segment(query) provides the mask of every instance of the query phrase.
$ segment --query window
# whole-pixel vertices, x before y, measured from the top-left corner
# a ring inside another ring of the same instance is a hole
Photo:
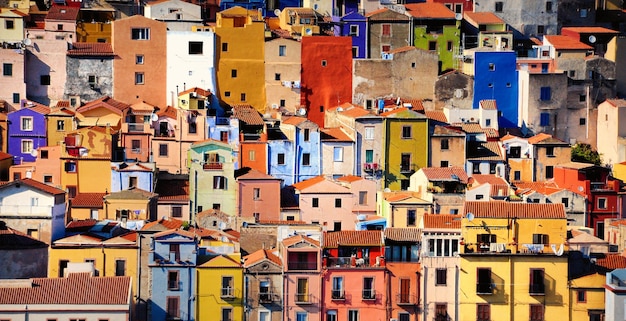
[[[384,52],[389,52],[391,49],[391,45],[382,45],[381,47],[381,51]]]
[[[333,152],[334,161],[337,162],[343,162],[343,147],[334,147]]]
[[[411,171],[411,154],[407,153],[402,153],[401,156],[400,172],[406,173]]]
[[[248,153],[248,157],[250,161],[255,161],[255,157],[256,159],[255,155],[255,153],[256,155],[255,150],[250,150]]]
[[[374,281],[374,277],[364,277],[363,279],[363,283],[362,298],[365,300],[370,300],[375,299]]]
[[[489,69],[489,71],[495,71],[495,63],[489,63],[488,67]]]
[[[312,198],[312,207],[314,208],[318,208],[319,206],[319,198]]]
[[[580,17],[582,18],[586,18],[588,14],[588,10],[586,9],[581,8],[580,11]]]
[[[605,198],[598,198],[597,207],[599,209],[606,209],[607,207],[607,199]]]
[[[381,27],[381,32],[382,36],[391,36],[391,24],[382,24]]]
[[[276,81],[280,81],[281,79],[281,74],[279,73],[275,73],[275,79]]]
[[[139,179],[135,176],[131,176],[127,179],[129,179],[128,184],[129,188],[133,187],[137,187],[137,179]]]
[[[44,183],[52,183],[52,175],[44,175],[43,177]]]
[[[323,113],[324,111],[324,106],[322,105],[320,105],[319,109],[320,113]]]
[[[237,78],[237,69],[232,69],[231,72],[231,77],[233,78]]]
[[[283,153],[279,153],[277,156],[277,164],[280,165],[285,165],[285,154]]]
[[[227,188],[227,181],[226,183],[227,178],[223,176],[214,176],[213,179],[213,189],[215,189],[226,190]]]
[[[56,125],[56,127],[57,131],[65,131],[65,121],[63,120],[57,120]]]
[[[281,99],[280,101],[280,105],[281,107],[285,107],[286,103],[286,100],[285,99]]]
[[[141,151],[141,141],[139,140],[132,140],[131,143],[131,147],[132,153],[140,153]]]
[[[499,1],[495,3],[495,12],[502,12],[503,10],[503,2],[501,1]]]
[[[490,305],[488,304],[477,304],[477,308],[476,313],[477,317],[476,321],[491,321],[490,314]]]
[[[517,170],[515,171],[514,172],[514,181],[520,181],[521,179],[521,171]]]
[[[196,120],[195,118],[191,118],[189,121],[188,126],[188,132],[189,134],[193,134],[197,133],[197,125]]]
[[[302,165],[305,166],[310,166],[310,153],[303,153],[302,158]]]
[[[407,226],[415,226],[416,224],[416,210],[410,209],[408,210],[407,211]]]
[[[307,142],[310,140],[310,129],[306,128],[308,129],[304,129],[303,134],[303,139],[306,143]]]
[[[126,260],[121,259],[117,259],[115,262],[115,276],[125,276],[126,268]]]
[[[365,139],[368,140],[374,140],[375,135],[374,132],[374,127],[372,126],[368,126],[366,127],[365,128]]]
[[[537,28],[537,33],[540,34],[544,34],[545,30],[545,26],[543,25],[538,25]]]
[[[322,60],[321,62],[321,66],[324,67],[328,66],[327,65],[327,61],[326,60]]]
[[[365,162],[368,163],[373,163],[373,150],[366,150],[365,153]]]
[[[358,36],[359,32],[359,26],[357,25],[350,25],[350,29],[349,36]]]
[[[533,244],[542,244],[546,245],[549,244],[549,236],[546,234],[533,234]]]
[[[337,321],[337,311],[335,310],[328,310],[326,316],[326,321]]]
[[[159,144],[159,156],[163,157],[167,157],[168,155],[168,145],[166,144]]]
[[[13,74],[13,64],[9,63],[3,63],[3,76],[12,76]]]
[[[33,118],[31,117],[21,117],[20,120],[21,125],[20,129],[23,131],[32,131],[33,129]]]
[[[552,12],[553,8],[553,3],[551,1],[547,1],[549,2],[546,2],[546,12]]]
[[[359,205],[367,205],[367,191],[359,191]]]
[[[217,210],[219,211],[221,208],[221,204],[219,203],[213,203],[212,205],[212,209]],[[198,212],[201,212],[201,208],[203,207],[199,206]],[[217,221],[216,223],[214,220],[213,225],[216,226]]]
[[[22,140],[21,143],[21,153],[24,154],[29,154],[32,152],[33,148],[33,141],[31,140]]]
[[[172,217],[179,218],[183,217],[182,216],[182,207],[180,206],[173,206],[172,209]]]
[[[50,75],[41,75],[40,78],[40,85],[50,85]]]
[[[437,42],[435,41],[429,41],[428,46],[428,50],[433,51],[435,51],[437,48]]]
[[[411,314],[402,312],[399,312],[398,315],[398,321],[410,321]]]
[[[66,162],[64,168],[66,172],[76,172],[76,163],[74,162]]]
[[[546,149],[546,154],[548,157],[552,157],[556,156],[554,154],[554,147],[552,146],[547,146]]]
[[[296,320],[294,321],[306,321],[308,320],[308,316],[307,312],[296,312]],[[299,302],[309,302],[307,301],[296,301]]]
[[[149,40],[150,38],[150,29],[148,28],[132,28],[131,31],[131,39],[134,40]]]
[[[5,29],[14,29],[14,21],[9,19],[5,20]]]
[[[57,24],[57,29],[58,31],[62,31],[64,28],[63,29],[63,24]]]
[[[222,51],[223,52],[227,52],[228,50],[228,43],[222,43],[221,47]]]
[[[343,299],[345,298],[344,293],[343,281],[343,277],[333,277],[332,282],[332,299]]]
[[[246,100],[246,93],[241,93],[240,96],[240,100],[243,102],[247,101]]]
[[[444,287],[447,283],[447,269],[437,269],[436,272],[436,281],[435,285],[444,285]]]
[[[579,125],[583,126],[586,125],[586,118],[580,118],[579,121]]]
[[[337,222],[333,222],[333,231],[341,231],[341,222],[339,221],[335,221]]]
[[[170,244],[169,246],[169,250],[170,258],[174,260],[175,261],[180,261],[180,245],[178,244]]]
[[[411,138],[412,136],[412,127],[410,126],[403,126],[402,129],[402,138]]]
[[[540,100],[543,101],[547,101],[551,100],[551,87],[547,87],[545,86],[540,88]]]
[[[577,302],[581,303],[585,303],[587,301],[586,292],[585,290],[578,290],[576,294],[577,300]]]
[[[543,305],[539,304],[531,304],[530,307],[530,321],[543,321],[544,319],[544,312]]]
[[[286,45],[279,45],[279,56],[286,56]]]
[[[12,97],[13,99],[12,98],[13,103],[20,103],[20,94],[18,93],[13,93]]]
[[[221,320],[222,321],[232,321],[233,319],[232,320],[233,309],[229,307],[227,308],[222,308],[221,315],[222,315]]]
[[[341,208],[342,204],[342,199],[340,198],[335,198],[335,208]]]
[[[143,72],[135,72],[135,84],[138,85],[143,85],[145,83],[144,74]]]
[[[135,63],[139,65],[145,64],[144,63],[144,55],[136,55]]]
[[[199,55],[203,54],[203,42],[191,41],[188,44],[188,51],[189,55]]]
[[[231,276],[222,276],[222,280],[221,282],[222,286],[221,295],[223,297],[230,297],[234,296],[233,281],[233,277]]]
[[[544,295],[545,293],[544,274],[544,270],[542,269],[530,269],[530,275],[529,294],[532,295]]]
[[[439,303],[435,304],[435,321],[448,321],[447,304],[443,303],[442,303]]]
[[[452,51],[453,49],[453,43],[452,41],[448,41],[447,44],[447,51]]]
[[[447,161],[440,161],[440,167],[447,167],[449,166],[449,162]]]
[[[348,313],[348,321],[359,321],[359,311],[357,310],[349,310]]]
[[[255,200],[259,200],[260,198],[260,192],[261,194],[260,188],[253,188],[253,199]]]
[[[569,76],[570,78],[574,78],[576,75],[576,71],[574,70],[569,70]]]
[[[297,281],[297,285],[295,299],[296,302],[309,302],[309,298],[308,279],[306,278],[298,278]],[[305,314],[304,320],[306,320],[306,316]],[[300,317],[296,319],[300,320]]]
[[[442,139],[440,142],[441,146],[441,150],[448,150],[449,148],[449,140],[447,139]]]
[[[546,166],[546,170],[545,175],[546,179],[550,179],[554,177],[554,166]]]
[[[540,126],[550,126],[550,114],[548,113],[541,113],[540,116]]]
[[[166,309],[167,311],[167,319],[177,319],[181,316],[179,314],[180,308],[179,310],[180,304],[180,298],[178,297],[167,297]]]
[[[476,293],[479,294],[491,294],[493,293],[493,289],[491,277],[491,269],[489,268],[478,268],[477,271],[477,284]]]

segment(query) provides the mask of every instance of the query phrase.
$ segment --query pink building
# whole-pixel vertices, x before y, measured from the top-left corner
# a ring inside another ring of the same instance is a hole
[[[238,209],[238,215],[241,217],[254,217],[256,221],[276,221],[280,220],[280,179],[271,176],[260,172],[252,168],[246,173],[236,178],[238,185],[237,197]]]
[[[325,320],[388,320],[387,311],[387,300],[385,266],[382,254],[384,248],[382,235],[382,231],[374,230],[372,231],[345,231],[324,233],[324,253],[323,264],[325,272],[323,274],[323,309],[322,313],[326,316]]]
[[[283,320],[302,321],[323,321],[321,304],[322,302],[321,260],[321,250],[319,241],[313,239],[303,235],[296,235],[283,240],[280,248],[283,261],[284,277],[284,292]]]

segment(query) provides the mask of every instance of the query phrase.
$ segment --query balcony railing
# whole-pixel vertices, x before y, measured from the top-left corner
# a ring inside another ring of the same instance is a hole
[[[262,303],[267,303],[278,302],[280,301],[280,297],[276,294],[269,292],[263,292],[259,293],[259,302]]]
[[[298,304],[313,304],[313,297],[308,293],[297,293],[295,294],[294,295],[295,303]]]
[[[341,257],[328,257],[326,263],[326,267],[353,267],[355,268],[370,267],[370,262],[369,258]]]
[[[345,293],[343,289],[332,289],[331,292],[331,296],[332,300],[345,300]]]
[[[374,289],[363,289],[362,292],[362,299],[365,300],[375,300],[376,298],[376,294]]]
[[[223,168],[223,164],[218,162],[214,162],[210,163],[207,163],[203,164],[203,170],[222,170]]]
[[[416,164],[401,164],[400,167],[400,172],[404,174],[407,173],[411,173],[415,172],[417,167]]]
[[[288,262],[288,270],[317,270],[317,262]]]
[[[477,283],[476,288],[476,294],[483,295],[489,295],[493,294],[493,285],[490,283]]]
[[[401,293],[396,295],[396,304],[401,305],[413,305],[417,304],[417,295],[413,294],[405,293]]]
[[[232,299],[236,296],[234,295],[235,293],[234,288],[231,287],[221,288],[221,298],[228,299]]]

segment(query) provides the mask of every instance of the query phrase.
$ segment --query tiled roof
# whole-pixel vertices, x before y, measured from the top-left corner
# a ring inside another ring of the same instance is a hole
[[[486,127],[488,128],[483,128],[483,131],[488,139],[498,139],[499,137],[499,131],[494,128]]]
[[[186,237],[190,239],[195,239],[196,235],[195,234],[185,230],[179,229],[171,229],[173,230],[168,230],[156,233],[154,236],[155,239],[163,236],[172,235],[174,234]]]
[[[556,167],[566,168],[570,169],[574,169],[578,170],[585,169],[593,167],[596,167],[597,165],[589,163],[573,162],[566,162],[568,163],[564,163],[556,165]]]
[[[143,231],[152,230],[162,230],[179,229],[183,225],[183,221],[173,218],[169,218],[171,219],[161,219],[157,221],[155,221],[149,222],[144,225],[142,229]],[[154,228],[158,226],[161,228]]]
[[[531,219],[566,219],[565,207],[560,203],[556,204],[540,203],[507,202],[501,201],[467,201],[464,206],[463,213],[464,218],[469,213],[473,213],[475,218],[508,218]]]
[[[508,185],[505,179],[501,177],[491,174],[472,174],[472,179],[475,183],[479,184],[483,184],[488,183],[494,185]]]
[[[85,220],[75,220],[71,221],[67,224],[66,229],[79,229],[90,228],[94,226],[95,226],[98,221],[94,219],[87,219]]]
[[[385,240],[390,240],[398,242],[421,242],[421,230],[417,228],[409,228],[411,227],[403,228],[396,228],[390,227],[384,230],[384,236]]]
[[[498,142],[488,141],[490,142],[479,142],[468,145],[468,151],[467,159],[473,160],[494,161],[502,161],[504,160],[500,146]]]
[[[296,220],[261,220],[260,219],[259,224],[264,225],[303,225],[308,224],[304,221]]]
[[[130,105],[116,100],[108,96],[105,96],[98,99],[88,102],[84,105],[75,110],[80,113],[102,106],[107,106],[122,113],[124,111],[131,106]]]
[[[466,20],[470,20],[476,23],[477,24],[504,24],[505,22],[500,18],[498,16],[491,12],[469,12],[467,11],[463,13]]]
[[[515,194],[520,195],[530,193],[534,191],[545,195],[549,195],[563,190],[563,188],[559,188],[554,182],[550,181],[544,182],[519,182],[513,183],[517,189]]]
[[[448,121],[446,116],[444,112],[439,110],[432,110],[428,111],[425,111],[425,113],[426,117],[432,120],[439,121],[437,122],[447,123]]]
[[[419,169],[423,171],[429,181],[456,181],[467,184],[468,182],[468,176],[464,169],[459,167],[426,167]]]
[[[420,99],[415,99],[401,98],[401,102],[403,106],[407,106],[409,105],[411,106],[411,110],[418,112],[424,112],[425,110],[424,106],[423,105],[423,101]]]
[[[483,110],[497,110],[497,105],[496,100],[481,100],[479,103]]]
[[[71,201],[71,208],[103,208],[103,198],[107,193],[77,193],[75,197]]]
[[[72,21],[76,22],[80,8],[74,7],[54,5],[48,11],[48,13],[45,18],[47,20],[55,20]]]
[[[577,33],[584,33],[605,34],[618,34],[619,32],[608,28],[591,26],[592,27],[564,27],[563,26],[562,31],[573,31]]]
[[[381,8],[376,10],[366,13],[365,16],[366,17],[370,17],[370,16],[385,12],[390,11],[389,9],[385,8]]]
[[[441,3],[429,2],[424,3],[418,3],[404,4],[408,14],[415,18],[426,19],[455,19],[455,13]]]
[[[319,175],[310,179],[296,183],[292,185],[295,189],[300,190],[302,190],[308,188],[326,180],[323,175]]]
[[[237,177],[237,180],[257,180],[255,179],[262,180],[279,180],[279,179],[273,176],[266,174],[255,169],[251,169],[246,173]]]
[[[457,136],[462,137],[466,136],[464,132],[455,128],[451,127],[436,125],[435,125],[433,133],[433,136]]]
[[[351,142],[353,142],[353,140],[340,128],[326,128],[320,130],[321,134],[321,139],[325,141]]]
[[[3,152],[0,151],[0,160],[3,160],[8,159],[13,157],[12,155],[7,153]]]
[[[361,180],[365,179],[359,176],[349,175],[345,175],[347,176],[344,176],[337,178],[337,181],[350,183]]]
[[[610,103],[612,106],[617,107],[626,107],[626,100],[624,99],[607,99],[606,102]]]
[[[131,294],[131,277],[127,276],[113,277],[92,277],[87,273],[72,273],[66,278],[39,278],[29,279],[33,282],[25,287],[10,287],[0,288],[0,305],[18,304],[22,305],[26,304],[31,305],[49,304],[54,305],[129,305]]]
[[[544,35],[544,42],[547,40],[555,49],[560,50],[590,50],[594,48],[579,41],[574,38],[568,36],[558,35]]]
[[[34,248],[41,248],[49,246],[45,243],[35,239],[28,235],[8,227],[5,229],[0,229],[0,250],[8,250]]]
[[[386,22],[389,21],[395,21],[403,23],[408,23],[410,18],[407,15],[387,9],[388,8],[382,8],[365,14],[368,20],[373,22],[382,21]]]
[[[323,248],[336,248],[340,246],[381,246],[383,243],[382,236],[383,232],[378,230],[365,230],[361,231],[348,231],[326,232],[323,235]]]
[[[398,53],[415,50],[417,50],[417,48],[412,46],[404,46],[399,48],[393,49],[387,52],[393,54]]]
[[[103,56],[114,56],[113,48],[111,43],[84,43],[75,42],[71,46],[67,53],[68,56],[94,56],[98,57]]]
[[[157,115],[160,117],[167,117],[172,119],[176,119],[177,117],[177,109],[171,106],[167,106],[166,108],[157,112]]]
[[[425,200],[421,200],[417,195],[419,194],[413,192],[403,191],[394,191],[392,192],[384,192],[383,194],[383,198],[388,202],[398,202],[413,198],[417,199],[419,203],[422,203],[429,204],[431,203]]]
[[[462,123],[461,126],[462,130],[466,132],[471,134],[472,133],[476,134],[479,133],[483,133],[483,130],[479,123]]]
[[[260,249],[244,257],[243,260],[244,261],[243,266],[247,268],[255,264],[263,261],[268,260],[277,265],[282,267],[282,262],[280,258],[274,254],[270,250],[264,249]]]
[[[207,209],[209,210],[204,210],[201,212],[197,214],[197,220],[200,220],[206,217],[216,217],[223,221],[229,221],[232,217],[224,212],[221,211],[216,209]]]
[[[550,135],[545,133],[540,133],[536,135],[529,138],[528,137],[528,142],[531,144],[535,144],[553,136]]]
[[[626,268],[626,258],[620,254],[610,254],[608,253],[603,255],[603,257],[598,257],[595,264],[599,266],[603,267],[609,270],[621,269]]]
[[[142,199],[146,199],[153,198],[159,195],[154,193],[137,188],[130,188],[130,189],[113,192],[103,197],[108,200],[114,199],[133,200]]]
[[[461,221],[462,215],[442,214],[424,214],[423,218],[424,222],[424,229],[461,229]]]
[[[233,106],[233,116],[248,125],[264,125],[264,122],[260,114],[256,109],[249,105],[238,104]]]
[[[296,126],[308,120],[304,117],[298,117],[294,116],[294,117],[283,118],[282,121],[283,124],[287,124]]]
[[[19,186],[20,183],[24,184],[49,194],[56,195],[65,194],[65,191],[47,184],[28,178],[16,180],[0,186],[0,188],[6,188],[10,186]]]
[[[336,112],[348,117],[355,118],[366,116],[377,116],[373,114],[372,114],[370,110],[366,110],[361,106],[346,103],[339,106],[335,107],[329,110],[335,110]]]
[[[307,236],[300,234],[298,234],[291,237],[283,239],[282,244],[286,247],[299,243],[303,241],[307,242],[315,246],[319,247],[320,245],[319,241],[318,241]]]
[[[609,224],[612,226],[615,226],[626,225],[626,219],[622,219],[620,220],[613,221]]]

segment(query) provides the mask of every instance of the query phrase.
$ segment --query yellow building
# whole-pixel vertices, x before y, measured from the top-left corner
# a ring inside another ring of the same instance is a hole
[[[136,221],[138,220],[143,221],[145,220],[152,221],[157,219],[157,209],[158,195],[154,193],[142,190],[138,188],[131,188],[111,193],[103,197],[105,219],[121,220],[122,221],[131,220]]]
[[[570,290],[569,299],[570,311],[569,320],[573,321],[578,320],[600,320],[604,319],[605,297],[605,290],[604,285],[607,277],[603,274],[592,272],[593,273],[574,276],[570,281]],[[591,316],[596,316],[595,318]]]
[[[428,119],[424,115],[404,107],[400,107],[380,114],[384,117],[384,127],[383,136],[384,153],[383,157],[384,161],[383,169],[384,177],[384,187],[393,190],[407,190],[410,184],[409,178],[414,173],[421,168],[428,166],[429,143],[428,128]]]
[[[46,116],[46,131],[48,146],[55,146],[59,145],[64,141],[66,133],[76,129],[74,118],[75,112],[68,108],[63,107],[57,108],[52,108],[50,112]]]
[[[215,29],[218,67],[217,72],[217,78],[219,86],[219,98],[230,105],[241,104],[249,104],[261,113],[265,113],[265,66],[264,62],[265,32],[265,26],[261,11],[249,10],[237,6],[217,13],[217,18]]]
[[[222,320],[243,321],[244,294],[243,281],[243,270],[241,264],[225,256],[220,255],[212,258],[203,264],[197,267],[196,321],[203,321]]]
[[[508,203],[510,202],[466,202],[462,222],[462,237],[459,302],[461,320],[500,320],[555,320],[562,319],[569,313],[568,260],[566,253],[567,223],[565,211],[562,204]]]

